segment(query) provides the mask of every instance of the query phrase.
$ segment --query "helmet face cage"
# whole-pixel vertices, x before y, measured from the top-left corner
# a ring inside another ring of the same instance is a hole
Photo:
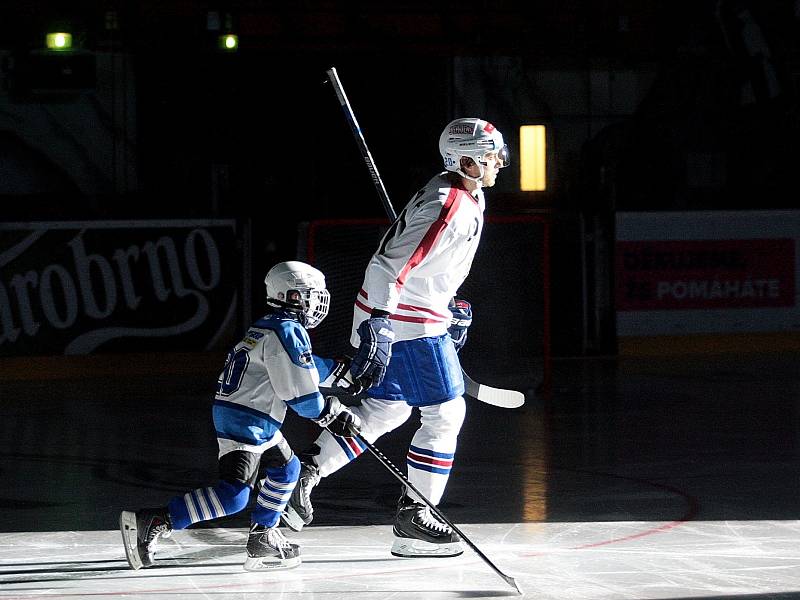
[[[501,169],[510,164],[510,156],[508,147],[504,142],[502,134],[489,122],[475,118],[461,118],[453,121],[446,126],[440,137],[439,148],[446,170],[455,172],[462,176],[472,180],[478,181],[483,177],[486,164],[486,154],[496,152]],[[477,178],[469,176],[461,167],[461,157],[469,157],[479,167],[479,174]]]
[[[330,306],[330,295],[327,289],[308,289],[306,290],[298,290],[302,295],[306,320],[305,326],[310,329],[316,327],[327,316]]]
[[[269,305],[295,314],[302,324],[309,329],[316,327],[327,316],[330,305],[330,295],[325,286],[324,275],[317,269],[299,261],[288,261],[274,266],[268,273],[264,280],[266,289],[267,301]]]

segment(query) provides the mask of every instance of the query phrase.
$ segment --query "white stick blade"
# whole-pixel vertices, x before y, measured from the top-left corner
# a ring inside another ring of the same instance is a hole
[[[525,401],[525,395],[518,391],[496,388],[483,384],[478,383],[473,380],[464,372],[465,393],[470,396],[482,402],[503,408],[517,408],[523,406]]]
[[[524,394],[518,391],[495,388],[483,384],[479,384],[479,388],[476,396],[476,399],[488,404],[504,408],[517,408],[523,406],[525,401]]]

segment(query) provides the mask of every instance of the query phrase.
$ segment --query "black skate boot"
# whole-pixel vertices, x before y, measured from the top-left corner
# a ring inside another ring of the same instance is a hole
[[[158,540],[162,537],[167,537],[173,532],[167,508],[155,508],[153,509],[143,509],[135,512],[129,511],[122,511],[120,518],[120,528],[125,548],[127,559],[132,569],[137,570],[143,567],[153,566],[154,554]]]
[[[288,569],[298,566],[301,562],[299,546],[288,541],[277,527],[269,528],[256,524],[252,524],[250,530],[247,546],[247,558],[244,564],[244,570],[254,571]]]
[[[301,531],[304,526],[310,524],[313,519],[313,508],[310,497],[313,489],[319,482],[321,478],[318,467],[312,463],[303,461],[298,481],[286,506],[281,515],[281,522],[294,531]]]
[[[399,501],[393,529],[395,540],[391,550],[392,555],[402,557],[448,557],[457,556],[463,553],[463,547],[459,536],[445,523],[437,519],[426,505],[412,500],[409,496],[403,494]]]

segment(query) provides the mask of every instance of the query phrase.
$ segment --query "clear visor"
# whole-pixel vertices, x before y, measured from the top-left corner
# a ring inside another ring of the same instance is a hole
[[[510,152],[508,146],[504,145],[500,150],[496,152],[492,151],[485,153],[479,160],[482,165],[486,167],[487,161],[487,156],[493,154],[496,156],[497,168],[503,168],[509,166],[510,162]]]
[[[500,163],[500,168],[508,167],[510,163],[510,151],[507,144],[505,145],[497,152],[498,160]]]

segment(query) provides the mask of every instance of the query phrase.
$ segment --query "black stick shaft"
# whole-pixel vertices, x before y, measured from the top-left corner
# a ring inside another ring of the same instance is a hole
[[[333,86],[340,104],[345,114],[348,123],[355,137],[360,151],[365,161],[372,180],[380,198],[385,210],[391,221],[395,220],[397,216],[374,161],[368,148],[364,137],[348,99],[342,85],[335,68],[333,67],[326,71],[330,81]]]

